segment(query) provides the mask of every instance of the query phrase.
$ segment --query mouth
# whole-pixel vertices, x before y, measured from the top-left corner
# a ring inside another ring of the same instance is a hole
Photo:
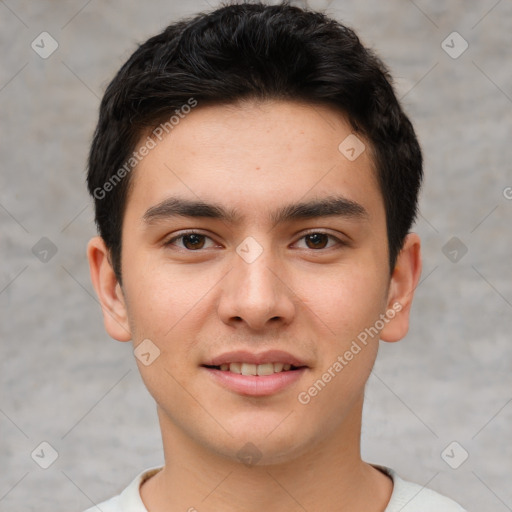
[[[305,366],[296,366],[288,363],[274,362],[259,364],[240,362],[233,362],[231,363],[224,363],[220,365],[203,365],[204,367],[221,371],[247,376],[266,376],[278,373],[294,371],[307,367]]]
[[[240,395],[253,396],[267,396],[276,394],[290,387],[299,380],[310,367],[299,359],[285,352],[275,350],[257,354],[244,351],[235,351],[218,356],[200,365],[214,381],[225,389]]]

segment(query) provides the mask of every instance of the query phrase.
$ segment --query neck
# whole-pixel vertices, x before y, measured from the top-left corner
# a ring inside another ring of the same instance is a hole
[[[164,447],[165,467],[141,486],[141,497],[147,508],[153,512],[163,512],[174,510],[205,512],[210,511],[223,512],[271,510],[275,512],[314,510],[330,510],[340,512],[382,512],[389,500],[392,489],[392,481],[386,476],[360,459],[360,442],[362,403],[362,396],[354,410],[347,418],[340,429],[291,458],[281,457],[279,462],[263,464],[249,465],[243,463],[235,457],[230,458],[207,449],[188,436],[159,411]]]

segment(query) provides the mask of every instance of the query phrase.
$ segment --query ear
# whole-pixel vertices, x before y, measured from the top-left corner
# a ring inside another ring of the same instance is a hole
[[[109,252],[102,238],[97,236],[89,241],[87,248],[87,254],[92,282],[101,304],[103,315],[105,328],[108,334],[113,338],[119,341],[129,341],[131,336],[126,305],[122,289],[116,277],[109,258]]]
[[[388,295],[387,312],[395,311],[394,315],[381,331],[380,337],[383,341],[392,342],[398,341],[403,338],[407,334],[409,326],[409,317],[414,293],[419,281],[422,266],[420,249],[421,243],[418,235],[414,233],[409,233],[406,238],[403,247],[398,255],[396,264],[391,278]]]

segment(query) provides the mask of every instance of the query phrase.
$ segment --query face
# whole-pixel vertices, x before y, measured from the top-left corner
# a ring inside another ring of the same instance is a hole
[[[105,317],[108,333],[120,340],[131,339],[145,355],[137,362],[144,381],[158,406],[163,434],[177,433],[217,454],[236,459],[248,441],[254,444],[266,462],[289,460],[328,437],[340,432],[359,410],[365,385],[377,354],[379,332],[399,324],[403,303],[389,314],[402,289],[390,279],[385,212],[368,148],[355,159],[347,157],[338,147],[353,131],[343,116],[326,107],[287,102],[269,102],[227,106],[197,107],[149,152],[135,169],[122,229],[122,288],[116,286],[117,306]]]

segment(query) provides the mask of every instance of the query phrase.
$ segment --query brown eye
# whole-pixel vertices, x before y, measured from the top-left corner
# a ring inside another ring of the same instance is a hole
[[[313,249],[322,249],[326,247],[328,243],[329,239],[329,235],[322,233],[313,233],[305,236],[306,244],[308,248]]]
[[[182,251],[186,251],[190,252],[210,249],[219,247],[211,237],[198,232],[191,232],[193,231],[183,233],[172,238],[165,242],[164,246],[171,248],[176,247]]]
[[[205,244],[205,236],[198,234],[188,234],[181,237],[183,241],[183,246],[187,249],[191,250],[195,250],[203,248]]]

